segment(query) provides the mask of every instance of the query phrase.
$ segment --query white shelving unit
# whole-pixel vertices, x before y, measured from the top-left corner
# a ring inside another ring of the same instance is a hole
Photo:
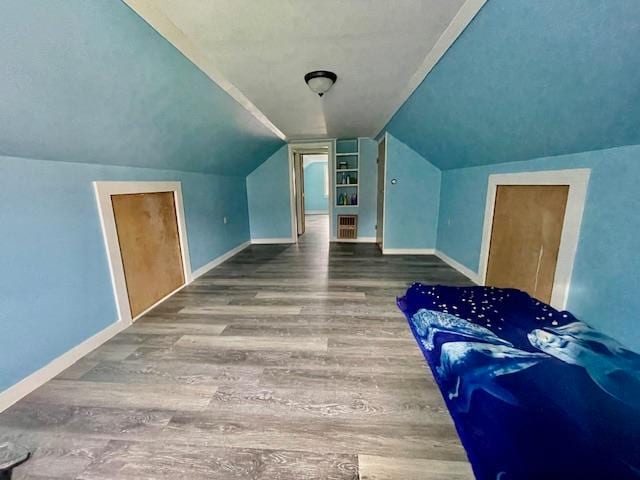
[[[359,162],[359,143],[358,139],[344,139],[336,141],[335,171],[335,207],[340,208],[357,207],[359,203],[359,185],[358,187],[360,160]]]

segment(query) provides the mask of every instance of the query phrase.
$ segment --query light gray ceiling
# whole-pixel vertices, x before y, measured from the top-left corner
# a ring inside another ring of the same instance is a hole
[[[407,97],[402,95],[413,82],[415,87],[425,74],[420,72],[429,54],[463,5],[466,0],[320,0],[219,0],[213,1],[191,0],[153,0],[153,10],[165,16],[208,61],[288,138],[374,136]],[[310,91],[303,81],[304,74],[315,69],[330,69],[340,77],[333,89],[322,100]],[[135,7],[143,0],[125,0],[142,15],[150,16]],[[157,19],[145,18],[157,28]]]

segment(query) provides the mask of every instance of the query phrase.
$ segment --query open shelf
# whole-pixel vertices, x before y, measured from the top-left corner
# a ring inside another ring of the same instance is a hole
[[[334,170],[334,183],[335,187],[334,204],[336,208],[357,208],[359,203],[359,143],[358,139],[341,139],[336,141],[336,152]]]

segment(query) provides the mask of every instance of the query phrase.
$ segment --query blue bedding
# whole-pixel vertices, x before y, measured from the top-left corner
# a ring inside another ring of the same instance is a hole
[[[517,290],[486,287],[451,287],[414,284],[398,302],[442,392],[477,478],[482,480],[561,479],[640,479],[640,355],[625,348],[616,341],[579,321],[569,312],[556,310]]]

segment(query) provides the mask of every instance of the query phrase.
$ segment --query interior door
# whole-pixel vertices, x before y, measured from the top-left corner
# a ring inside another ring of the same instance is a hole
[[[111,198],[132,317],[136,316],[184,284],[185,282],[177,219],[173,191],[153,193],[113,195]]]
[[[486,282],[487,285],[506,288],[517,288],[546,303],[550,303],[554,280],[569,187],[565,185],[505,185],[497,187]]]
[[[303,156],[302,154],[294,153],[294,166],[295,178],[296,202],[297,228],[298,236],[304,235],[305,230],[304,193],[304,179]]]
[[[378,145],[377,174],[377,214],[376,237],[376,241],[382,251],[384,220],[383,216],[384,214],[384,194],[386,151],[385,144],[386,146],[386,140],[384,137]]]

